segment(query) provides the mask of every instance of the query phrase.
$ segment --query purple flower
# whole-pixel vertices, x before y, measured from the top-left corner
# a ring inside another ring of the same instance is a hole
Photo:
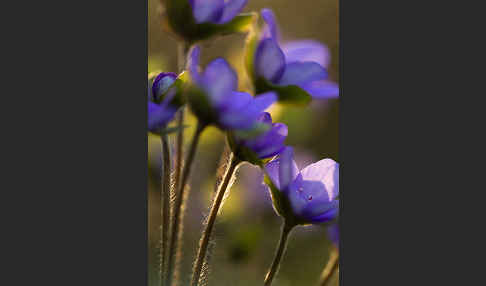
[[[157,132],[166,126],[169,121],[173,118],[178,108],[178,107],[173,104],[173,100],[176,94],[176,89],[172,88],[175,81],[176,81],[177,75],[173,73],[161,73],[153,80],[153,84],[149,79],[148,94],[148,129],[152,132]]]
[[[224,59],[218,58],[209,63],[206,67],[204,71],[200,72],[199,67],[199,58],[200,50],[198,46],[195,46],[190,53],[188,68],[191,78],[195,88],[191,91],[188,99],[195,114],[204,124],[214,124],[225,130],[232,129],[250,130],[255,128],[261,113],[263,111],[276,101],[276,96],[272,91],[253,98],[250,94],[236,91],[238,85],[238,81],[236,73]]]
[[[223,24],[228,22],[232,20],[243,8],[246,4],[248,0],[189,0],[190,5],[191,5],[194,18],[197,24],[208,22],[216,24]]]
[[[299,171],[293,157],[293,149],[290,147],[286,147],[275,160],[273,160],[266,165],[266,170],[271,181],[270,187],[277,190],[272,190],[272,195],[274,199],[274,206],[277,202],[276,210],[287,219],[291,219],[297,224],[322,223],[331,221],[337,217],[339,208],[339,201],[337,198],[339,194],[339,165],[331,159],[324,159],[310,165]],[[280,200],[275,203],[275,199]]]
[[[240,13],[248,0],[164,0],[164,17],[162,17],[162,27],[171,35],[180,40],[185,41],[188,45],[220,35],[219,36],[250,31],[257,18],[257,13]]]
[[[257,121],[261,126],[261,130],[266,130],[255,136],[249,136],[238,131],[233,132],[234,139],[229,141],[234,141],[233,151],[240,159],[254,163],[258,163],[259,159],[263,159],[272,157],[280,153],[285,147],[284,142],[288,134],[288,129],[286,125],[282,123],[272,123],[272,119],[270,114],[266,112],[262,112]]]
[[[326,79],[328,76],[326,68],[329,66],[330,56],[327,47],[313,40],[306,40],[290,42],[281,46],[279,44],[279,32],[273,12],[269,9],[262,9],[261,14],[265,23],[260,35],[253,57],[253,70],[251,72],[255,78],[258,91],[272,89],[271,86],[287,86],[294,85],[299,87],[314,98],[336,98],[339,94],[339,90],[338,85]],[[261,79],[268,83],[262,88]]]

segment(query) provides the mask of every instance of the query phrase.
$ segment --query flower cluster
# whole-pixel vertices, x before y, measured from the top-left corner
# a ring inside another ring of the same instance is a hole
[[[169,131],[168,125],[180,108],[187,103],[198,122],[184,165],[180,160],[175,165],[179,172],[175,172],[175,186],[170,185],[170,175],[164,185],[174,188],[172,192],[175,196],[173,212],[166,211],[167,216],[173,214],[171,233],[165,228],[163,243],[168,249],[167,286],[172,282],[175,252],[179,249],[181,214],[185,190],[201,132],[208,126],[215,126],[226,134],[231,153],[228,168],[216,193],[201,241],[194,267],[191,286],[198,285],[214,221],[223,201],[224,195],[239,164],[245,162],[258,166],[264,172],[264,183],[268,186],[276,213],[284,219],[283,244],[290,230],[297,225],[319,224],[327,223],[331,239],[339,236],[337,226],[332,224],[339,217],[339,164],[331,159],[324,159],[299,170],[294,160],[293,148],[285,144],[289,130],[286,124],[273,122],[271,114],[265,111],[276,102],[298,104],[307,103],[312,99],[324,99],[337,98],[339,93],[337,84],[329,80],[327,70],[330,60],[329,50],[323,45],[313,40],[305,40],[281,43],[279,30],[275,16],[271,10],[265,8],[260,12],[264,22],[263,26],[257,26],[255,14],[239,14],[248,0],[166,0],[164,21],[169,31],[185,44],[187,54],[185,71],[178,75],[171,72],[163,72],[148,80],[148,131],[165,136]],[[196,43],[213,36],[249,31],[244,58],[252,92],[238,91],[238,74],[224,58],[215,58],[203,67],[200,63],[201,48]],[[279,250],[274,263],[265,280],[265,285],[270,285],[282,254]],[[177,131],[182,139],[183,110],[181,110]],[[166,151],[164,159],[170,172],[170,152]],[[181,142],[176,152],[179,156],[183,151]],[[161,142],[167,147],[168,141],[166,135]],[[172,238],[169,244],[164,238]],[[279,249],[285,249],[285,245],[279,245]],[[161,254],[163,267],[164,254]]]
[[[193,83],[189,91],[188,99],[192,109],[198,118],[207,125],[214,124],[224,130],[248,130],[256,127],[257,121],[261,113],[272,104],[276,101],[276,95],[271,92],[263,94],[257,97],[253,97],[247,93],[237,91],[238,81],[236,73],[226,61],[222,58],[218,58],[209,63],[202,73],[200,72],[199,61],[200,48],[196,45],[190,53],[188,68]]]

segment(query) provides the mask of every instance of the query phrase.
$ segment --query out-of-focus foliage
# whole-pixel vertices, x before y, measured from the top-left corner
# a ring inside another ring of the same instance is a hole
[[[213,236],[218,244],[211,253],[209,285],[218,286],[243,286],[262,285],[264,277],[273,257],[280,233],[281,219],[276,216],[272,208],[269,193],[260,184],[262,177],[257,168],[248,164],[242,166],[218,217]],[[307,108],[275,105],[270,110],[273,120],[287,124],[289,132],[286,143],[294,146],[297,164],[300,168],[324,158],[331,158],[339,162],[338,149],[339,99],[322,101],[314,100]],[[339,82],[338,25],[338,0],[306,1],[280,0],[249,0],[243,12],[258,11],[263,7],[272,8],[278,19],[282,34],[282,41],[310,38],[327,45],[331,52],[332,59],[329,71],[330,79]],[[224,134],[214,127],[209,127],[202,134],[200,147],[197,152],[190,183],[191,188],[184,224],[183,260],[181,270],[183,274],[181,285],[188,285],[192,264],[202,229],[202,220],[207,215],[216,180],[221,176],[223,169],[218,170],[226,141]],[[284,286],[317,285],[320,274],[329,257],[330,242],[323,227],[296,227],[289,241],[288,247],[274,285]],[[160,0],[149,0],[148,71],[177,72],[177,42],[163,31],[160,17]],[[160,220],[160,138],[149,134],[149,213],[150,285],[156,285],[157,258]],[[239,90],[251,92],[243,61],[245,34],[238,34],[213,39],[201,43],[202,53],[201,64],[206,65],[211,59],[222,56],[235,68],[239,76]],[[190,113],[186,113],[188,127],[184,130],[187,144],[195,126],[195,120]],[[335,276],[333,282],[338,282]]]

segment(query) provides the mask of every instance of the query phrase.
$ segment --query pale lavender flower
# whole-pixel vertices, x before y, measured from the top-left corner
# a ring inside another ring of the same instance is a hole
[[[289,216],[299,224],[316,223],[320,223],[332,221],[338,216],[339,206],[339,165],[331,159],[324,159],[310,165],[299,171],[293,157],[293,151],[292,147],[286,147],[277,158],[273,160],[266,165],[266,170],[274,187],[278,190],[280,195],[284,199],[280,199],[279,205],[284,206],[283,212],[285,216]]]
[[[262,78],[272,85],[279,86],[284,86],[295,85],[301,88],[314,98],[336,98],[339,94],[339,89],[337,84],[328,80],[327,67],[329,66],[330,56],[327,47],[318,42],[311,40],[304,40],[291,42],[281,45],[279,42],[279,32],[274,13],[269,9],[262,9],[261,14],[265,24],[261,33],[255,52],[253,60],[253,73],[256,78],[256,87],[259,92],[268,91],[269,88],[267,84],[262,85],[257,78]]]

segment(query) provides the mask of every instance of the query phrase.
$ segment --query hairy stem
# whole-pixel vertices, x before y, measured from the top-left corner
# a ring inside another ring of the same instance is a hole
[[[175,181],[174,189],[177,190],[180,183],[180,176],[182,171],[183,165],[183,160],[182,162],[183,154],[183,147],[184,139],[183,128],[182,128],[184,121],[185,106],[182,106],[178,112],[177,117],[177,126],[179,129],[177,133],[176,150]],[[190,46],[184,42],[179,42],[177,49],[177,59],[178,71],[181,72],[184,70],[187,56]]]
[[[319,286],[325,286],[329,283],[330,279],[337,270],[339,265],[339,253],[338,251],[334,246],[329,259],[329,260],[323,271],[321,275],[320,282]]]
[[[228,166],[222,182],[219,187],[216,193],[216,196],[213,202],[204,232],[202,234],[199,247],[194,265],[192,278],[190,286],[197,286],[199,283],[201,273],[208,247],[211,235],[218,212],[222,205],[224,196],[227,189],[238,166],[240,162],[231,152]]]
[[[174,216],[171,232],[169,256],[168,277],[168,285],[172,285],[172,281],[177,275],[177,263],[175,263],[176,256],[179,256],[182,239],[182,228],[183,220],[182,222],[183,213],[181,210],[182,205],[184,204],[185,198],[184,192],[186,184],[190,174],[191,168],[201,133],[204,130],[205,126],[199,122],[196,128],[189,150],[179,186],[175,199],[173,216]]]
[[[282,231],[280,240],[279,245],[272,264],[265,278],[264,282],[264,286],[269,286],[271,285],[274,278],[278,271],[283,254],[285,251],[289,234],[292,229],[293,229],[293,225],[290,225],[286,222],[285,221]]]
[[[163,161],[163,179],[161,191],[161,204],[162,208],[161,213],[162,218],[161,235],[160,262],[160,267],[159,271],[160,277],[160,282],[162,286],[165,286],[164,280],[167,275],[167,267],[166,263],[168,246],[168,236],[170,228],[170,197],[171,175],[171,159],[169,147],[169,142],[167,134],[161,134],[162,151]]]

